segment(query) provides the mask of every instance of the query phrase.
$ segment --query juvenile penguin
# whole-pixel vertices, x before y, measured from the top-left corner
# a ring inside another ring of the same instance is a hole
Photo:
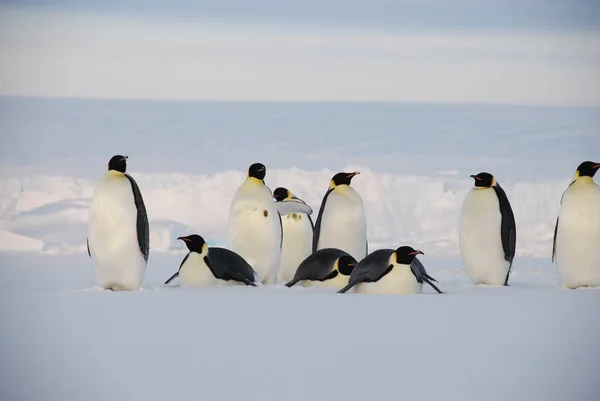
[[[462,260],[466,268],[466,272],[474,284],[497,285],[508,286],[508,283],[516,248],[516,225],[512,208],[505,192],[492,175],[486,172],[482,172],[476,175],[470,175],[474,180],[474,187],[466,194],[460,214],[459,225],[459,248]]]
[[[149,223],[142,195],[136,182],[126,171],[126,164],[127,156],[115,155],[110,160],[108,164],[108,170],[98,183],[92,196],[89,218],[87,246],[88,254],[92,259],[98,285],[107,290],[118,291],[139,290],[146,268],[149,255]]]
[[[244,285],[255,286],[255,273],[251,266],[239,255],[234,252],[224,248],[216,247],[208,247],[204,239],[199,235],[194,234],[187,236],[176,238],[185,242],[189,252],[182,261],[177,272],[164,283],[169,284],[174,278],[179,277],[180,285],[198,287],[220,285]]]
[[[284,214],[282,206],[296,205],[301,204],[307,206],[304,201],[294,195],[287,189],[283,187],[279,187],[273,192],[277,207],[282,217],[283,241],[281,259],[277,280],[287,282],[293,278],[296,270],[302,261],[312,253],[313,222],[309,213],[292,212]]]
[[[283,237],[282,222],[270,190],[265,184],[266,167],[260,163],[254,163],[249,167],[247,178],[237,190],[230,205],[228,228],[228,248],[242,256],[257,272],[259,281],[264,284],[272,284],[276,280],[280,262]]]
[[[593,287],[600,286],[600,186],[594,182],[593,177],[600,168],[600,163],[585,161],[578,166],[573,180],[562,195],[559,212],[556,222],[553,241],[552,261],[556,263],[560,279],[564,286],[571,289],[586,286]]]
[[[357,262],[351,255],[339,249],[329,248],[324,248],[313,253],[300,263],[293,277],[285,286],[291,287],[297,283],[305,286],[320,287],[327,287],[339,290],[347,284],[350,276]]]
[[[344,293],[355,286],[355,293],[386,294],[420,294],[424,281],[439,293],[443,292],[431,282],[436,280],[427,274],[421,262],[415,263],[417,254],[423,255],[422,251],[416,250],[409,246],[401,246],[395,250],[391,249],[380,249],[373,252],[360,261],[350,276],[348,284],[337,293]]]
[[[368,254],[366,214],[362,197],[350,185],[351,181],[359,172],[346,173],[341,172],[334,175],[330,182],[328,190],[322,200],[318,216],[315,225],[313,237],[313,251],[326,248],[337,248],[345,251],[359,261]]]

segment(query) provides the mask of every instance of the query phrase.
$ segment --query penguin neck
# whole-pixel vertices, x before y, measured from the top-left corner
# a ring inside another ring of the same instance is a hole
[[[249,183],[259,185],[265,185],[264,181],[255,177],[249,176],[248,175],[247,182]]]
[[[115,170],[108,170],[106,174],[107,177],[113,178],[121,178],[125,176],[125,173],[120,172]]]
[[[593,177],[587,176],[576,176],[574,179],[576,184],[579,186],[588,186],[597,185],[593,179]]]

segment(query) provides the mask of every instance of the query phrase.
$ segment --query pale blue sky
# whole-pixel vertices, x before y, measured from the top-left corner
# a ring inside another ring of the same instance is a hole
[[[529,104],[600,105],[600,2],[592,0],[448,0],[294,1],[185,1],[132,0],[82,1],[27,1],[0,1],[0,94],[37,96],[206,100],[299,100],[410,101]]]

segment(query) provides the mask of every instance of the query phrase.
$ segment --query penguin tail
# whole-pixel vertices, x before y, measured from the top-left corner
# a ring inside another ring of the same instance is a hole
[[[348,283],[347,285],[337,292],[338,293],[345,293],[350,289],[357,283],[351,282],[353,283]]]
[[[170,283],[172,280],[179,276],[179,272],[177,272],[173,275],[164,283],[165,285]]]
[[[302,279],[297,277],[296,277],[292,279],[292,280],[285,284],[286,287],[291,287],[297,283]]]

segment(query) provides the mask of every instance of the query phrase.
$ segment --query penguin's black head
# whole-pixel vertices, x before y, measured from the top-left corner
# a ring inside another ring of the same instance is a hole
[[[355,259],[350,255],[342,255],[338,260],[338,269],[339,273],[345,276],[350,276],[355,267],[357,263]]]
[[[266,173],[266,168],[263,164],[259,163],[254,163],[249,167],[248,172],[248,177],[252,177],[260,180],[264,180]]]
[[[474,178],[475,182],[474,185],[478,188],[488,188],[494,186],[496,183],[495,178],[490,174],[486,172],[482,172],[476,175],[471,175],[470,177]]]
[[[128,157],[129,156],[115,155],[110,160],[108,164],[108,170],[114,170],[123,173],[127,172],[126,171],[126,161]]]
[[[403,264],[410,265],[417,254],[425,255],[422,251],[416,250],[409,246],[401,246],[395,250],[396,255],[396,262],[399,264]]]
[[[276,201],[282,201],[289,197],[290,195],[289,190],[283,187],[279,187],[277,188],[276,188],[273,194],[273,198],[274,197]]]
[[[590,161],[585,161],[578,166],[576,173],[576,177],[593,177],[600,168],[600,163],[598,163]]]
[[[177,240],[183,240],[190,252],[196,252],[202,254],[205,250],[204,248],[208,246],[202,236],[195,234],[186,236],[178,237]]]
[[[349,173],[345,172],[341,172],[334,175],[331,181],[331,187],[333,187],[341,185],[350,185],[352,178],[357,175],[361,173],[357,172],[351,172]]]

